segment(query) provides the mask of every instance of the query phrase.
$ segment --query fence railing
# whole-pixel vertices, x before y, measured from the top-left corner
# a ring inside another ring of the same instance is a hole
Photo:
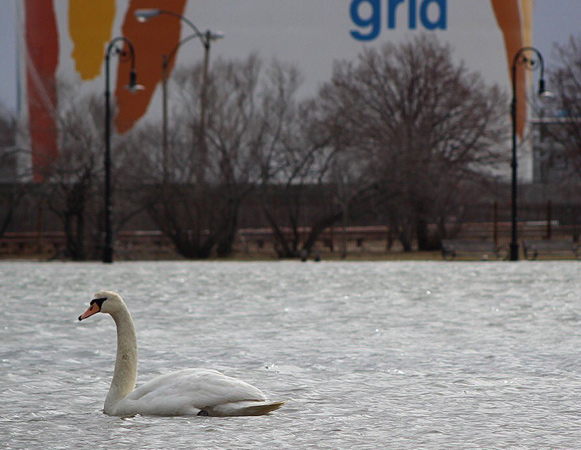
[[[352,249],[380,252],[389,250],[394,241],[394,235],[387,226],[348,226],[349,227],[328,227],[319,237],[316,247],[321,251],[333,251],[346,244]],[[8,254],[31,253],[56,253],[64,248],[66,240],[64,232],[6,232],[0,240],[0,253]],[[448,228],[455,234],[449,237],[466,240],[489,241],[499,245],[509,243],[511,234],[511,222],[479,222],[477,223],[448,224]],[[577,242],[581,228],[574,224],[562,224],[556,220],[522,222],[518,224],[519,240],[549,240],[567,239]],[[116,246],[124,250],[172,247],[170,239],[160,231],[136,230],[138,231],[121,231],[116,237]],[[266,250],[273,247],[275,238],[271,228],[244,228],[238,230],[236,248],[241,251]],[[305,240],[310,231],[307,226],[298,229],[300,239]],[[282,232],[289,238],[294,231],[289,228],[283,228]],[[436,231],[436,225],[429,226],[432,233]]]

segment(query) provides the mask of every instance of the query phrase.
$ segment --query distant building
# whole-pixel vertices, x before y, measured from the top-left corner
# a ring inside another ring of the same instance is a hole
[[[581,121],[581,119],[562,117],[556,118],[546,118],[532,119],[533,125],[533,175],[532,182],[535,184],[557,184],[570,183],[579,184],[581,178],[577,168],[571,159],[567,149],[558,140],[550,138],[552,135],[559,132],[559,128],[564,126],[571,121]]]

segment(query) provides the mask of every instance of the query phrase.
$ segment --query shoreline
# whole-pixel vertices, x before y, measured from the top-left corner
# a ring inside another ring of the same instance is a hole
[[[487,255],[477,256],[462,255],[450,261],[445,260],[440,250],[432,251],[419,251],[415,250],[410,252],[398,251],[387,251],[379,252],[353,250],[343,259],[340,252],[319,252],[312,255],[304,262],[318,262],[315,258],[316,254],[321,262],[345,262],[426,261],[435,261],[450,262],[457,261],[486,262],[503,261]],[[248,252],[238,251],[229,257],[219,258],[214,256],[206,259],[187,259],[182,257],[174,252],[145,251],[119,252],[115,255],[115,262],[149,262],[153,261],[168,262],[201,262],[205,261],[212,262],[268,262],[291,261],[301,262],[301,258],[280,258],[272,252]],[[75,261],[65,258],[55,258],[53,254],[37,253],[8,253],[0,255],[0,262],[36,262],[40,263],[47,262],[100,262],[100,259],[89,259],[82,261]],[[573,257],[569,257],[562,255],[547,254],[538,256],[537,261],[578,261]],[[520,261],[529,261],[522,255]]]

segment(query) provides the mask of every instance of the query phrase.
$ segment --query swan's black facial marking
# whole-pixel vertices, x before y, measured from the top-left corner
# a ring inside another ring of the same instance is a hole
[[[79,316],[78,320],[81,321],[97,313],[102,311],[102,307],[104,302],[108,298],[98,298],[92,300],[88,309],[80,316]]]
[[[95,304],[95,303],[98,305],[99,311],[102,309],[102,306],[105,300],[107,300],[107,298],[99,298],[97,299],[93,299],[90,303],[91,306]]]

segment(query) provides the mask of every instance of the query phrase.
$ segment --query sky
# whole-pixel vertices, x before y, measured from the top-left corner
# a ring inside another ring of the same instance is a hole
[[[565,44],[571,35],[576,36],[581,36],[581,0],[536,0],[535,8],[534,27],[534,44],[541,52],[544,56],[548,67],[551,66],[554,42]]]
[[[581,0],[536,0],[534,20],[534,45],[544,55],[546,68],[550,69],[553,58],[553,49],[554,43],[566,43],[571,35],[577,36],[581,35]],[[14,111],[17,103],[16,94],[16,34],[14,18],[15,3],[22,0],[0,0],[0,105],[9,110]]]

